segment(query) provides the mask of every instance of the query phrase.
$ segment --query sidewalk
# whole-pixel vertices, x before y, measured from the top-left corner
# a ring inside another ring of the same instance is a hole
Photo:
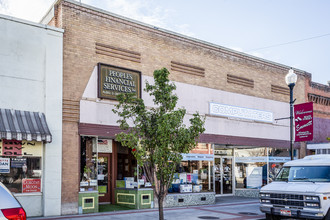
[[[240,220],[250,219],[251,220],[258,220],[265,219],[265,215],[259,211],[259,199],[247,198],[231,196],[224,197],[217,197],[216,204],[212,205],[183,207],[165,208],[164,211],[165,220],[199,220],[203,219]],[[103,220],[107,219],[116,220],[125,220],[129,218],[129,220],[158,220],[158,209],[144,209],[142,210],[119,211],[113,212],[106,212],[90,214],[77,215],[63,216],[49,217],[27,218],[30,220],[40,220],[44,219],[49,220],[61,220],[66,219],[71,220],[84,219]]]

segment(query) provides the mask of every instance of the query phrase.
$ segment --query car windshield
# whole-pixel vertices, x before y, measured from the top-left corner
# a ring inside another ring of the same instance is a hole
[[[305,181],[314,182],[330,182],[330,166],[296,166],[292,167],[283,167],[280,171],[276,177],[275,181],[280,181],[299,182],[307,182]]]

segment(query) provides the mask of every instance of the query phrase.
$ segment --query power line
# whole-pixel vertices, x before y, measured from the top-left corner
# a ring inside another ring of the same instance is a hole
[[[244,52],[251,52],[259,50],[266,49],[270,48],[275,47],[286,45],[300,42],[309,40],[322,37],[329,36],[330,34],[330,33],[322,35],[321,35],[308,38],[292,41],[284,43],[278,44],[273,45],[264,47],[257,48],[246,51]]]

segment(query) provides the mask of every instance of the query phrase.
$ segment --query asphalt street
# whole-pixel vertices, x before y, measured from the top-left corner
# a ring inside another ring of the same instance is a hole
[[[230,196],[226,196],[224,197],[217,197],[216,204],[212,205],[182,207],[168,208],[164,209],[165,217],[166,220],[193,220],[210,219],[233,220],[242,220],[246,219],[253,220],[258,220],[265,219],[265,215],[259,211],[259,199]],[[113,212],[106,212],[91,214],[49,217],[27,218],[30,220],[42,220],[40,219],[55,220],[65,219],[72,220],[82,219],[103,220],[107,219],[116,220],[138,220],[158,220],[158,209],[144,209],[142,210],[119,211]]]

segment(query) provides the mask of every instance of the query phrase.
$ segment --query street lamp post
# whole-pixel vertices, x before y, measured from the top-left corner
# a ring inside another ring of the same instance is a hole
[[[293,152],[293,115],[293,102],[294,104],[293,95],[293,89],[297,81],[297,76],[294,72],[292,68],[288,71],[288,73],[285,78],[286,83],[290,89],[290,153],[291,159],[292,161],[294,157]]]

